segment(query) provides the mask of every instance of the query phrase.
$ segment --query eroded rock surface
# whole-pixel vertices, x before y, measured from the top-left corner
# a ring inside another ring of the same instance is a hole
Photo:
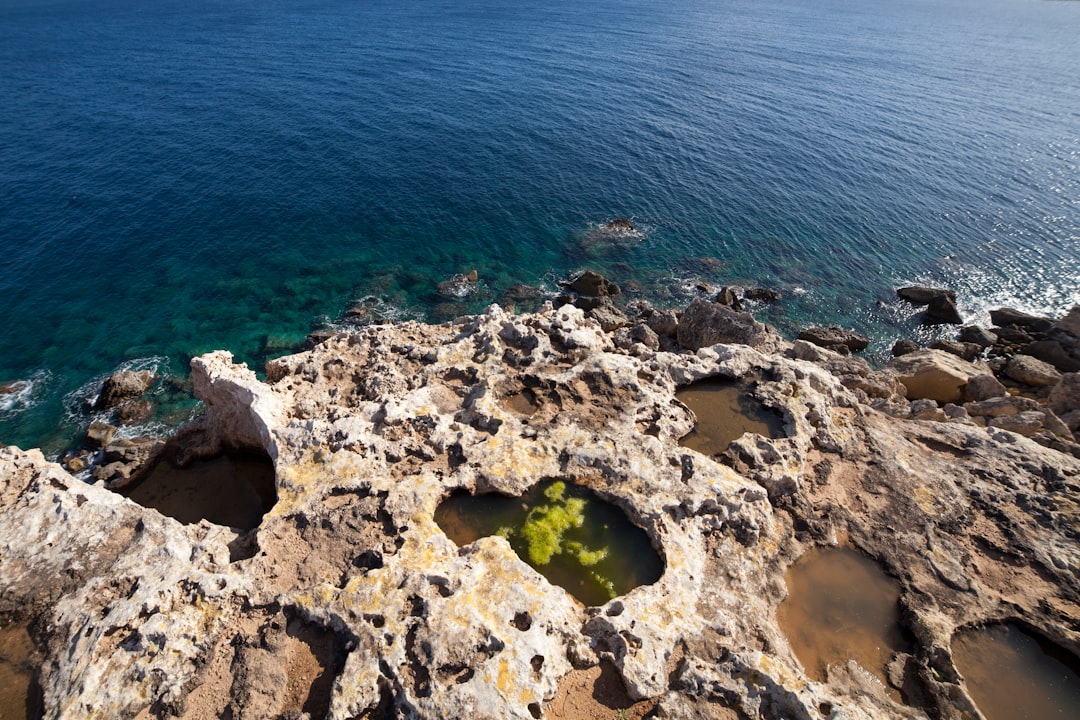
[[[577,307],[566,306],[517,317],[494,306],[483,316],[435,327],[416,323],[365,326],[268,365],[266,383],[222,351],[193,360],[195,388],[208,413],[186,436],[194,457],[225,447],[261,450],[274,461],[278,501],[256,530],[241,532],[207,523],[183,525],[98,486],[82,483],[35,451],[0,448],[0,616],[27,619],[43,658],[40,679],[48,718],[217,717],[543,717],[585,668],[613,668],[631,700],[650,702],[655,716],[677,718],[962,718],[976,715],[952,660],[949,641],[956,628],[1006,618],[1022,619],[1073,652],[1080,650],[1080,460],[1001,428],[979,426],[959,406],[906,401],[896,376],[801,342],[785,358],[743,345],[715,344],[680,352],[659,351],[654,322],[619,343]],[[435,525],[434,510],[454,489],[515,495],[549,477],[581,483],[622,508],[650,537],[666,563],[661,580],[590,609],[537,573],[495,535],[459,548]],[[875,559],[900,583],[904,623],[914,650],[894,658],[888,670],[909,705],[898,704],[872,675],[852,661],[816,683],[801,667],[776,621],[787,567],[808,548],[845,539]],[[721,457],[707,457],[678,444],[696,420],[675,398],[676,388],[706,377],[737,378],[756,375],[755,399],[784,416],[786,438],[743,435]]]

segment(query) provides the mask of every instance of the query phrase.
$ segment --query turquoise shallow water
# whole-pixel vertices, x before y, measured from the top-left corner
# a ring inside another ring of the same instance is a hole
[[[0,399],[0,441],[63,450],[90,420],[82,405],[100,377],[122,364],[152,365],[180,379],[191,355],[226,348],[255,367],[340,315],[351,301],[371,294],[394,316],[439,319],[455,311],[480,309],[517,281],[546,287],[588,265],[669,304],[685,303],[695,282],[752,282],[785,290],[785,301],[762,315],[789,334],[806,322],[843,324],[871,333],[880,350],[899,334],[920,333],[908,309],[893,302],[892,288],[914,281],[944,283],[959,290],[962,309],[974,320],[999,303],[1055,314],[1077,301],[1080,284],[1080,87],[1077,74],[1080,3],[1027,0],[796,3],[789,0],[672,3],[548,0],[524,6],[474,0],[413,2],[327,0],[133,3],[103,0],[7,0],[0,13],[0,381],[32,380],[33,390]],[[615,217],[631,217],[645,232],[637,244],[583,248],[589,230]],[[462,306],[446,307],[434,290],[440,279],[476,268],[482,289]],[[163,388],[159,429],[188,417],[183,386]],[[716,268],[694,261],[704,256],[720,259]]]

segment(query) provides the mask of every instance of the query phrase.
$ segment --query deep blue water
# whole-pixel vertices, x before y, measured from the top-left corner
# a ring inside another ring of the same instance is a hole
[[[1000,304],[1061,314],[1080,296],[1080,3],[1033,0],[685,0],[538,0],[527,4],[480,0],[194,0],[142,3],[101,0],[0,0],[0,381],[34,380],[32,392],[0,399],[0,441],[62,450],[90,419],[80,406],[102,375],[121,365],[152,365],[180,377],[190,356],[223,347],[257,367],[368,294],[398,316],[440,319],[463,308],[439,306],[436,282],[475,268],[483,281],[464,309],[479,310],[515,282],[547,286],[588,265],[664,303],[685,303],[694,282],[750,282],[785,290],[784,302],[760,314],[789,334],[805,323],[838,323],[869,332],[883,349],[898,335],[924,333],[893,296],[895,286],[920,280],[954,287],[970,319]],[[584,248],[581,239],[601,222],[631,216],[645,235],[631,246]],[[169,425],[186,417],[189,404],[165,402],[158,420]],[[718,269],[693,261],[718,257]]]

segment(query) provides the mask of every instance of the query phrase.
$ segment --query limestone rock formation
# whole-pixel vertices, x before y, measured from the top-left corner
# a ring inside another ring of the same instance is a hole
[[[0,617],[28,620],[42,660],[39,676],[47,718],[217,717],[442,718],[532,718],[560,716],[551,699],[581,686],[580,673],[601,667],[658,718],[971,718],[976,712],[951,658],[950,637],[958,628],[1016,617],[1073,652],[1080,650],[1080,460],[999,427],[981,427],[957,407],[905,400],[895,376],[803,342],[782,356],[743,345],[702,342],[689,352],[662,352],[653,324],[610,334],[572,305],[519,317],[493,306],[483,315],[443,325],[367,325],[268,364],[265,383],[224,351],[193,359],[195,392],[206,404],[206,416],[182,434],[183,453],[197,457],[225,447],[259,450],[274,462],[277,502],[256,529],[246,532],[207,523],[186,525],[71,475],[36,451],[0,448]],[[551,477],[579,483],[618,506],[648,534],[665,561],[662,578],[597,607],[586,607],[523,562],[499,535],[457,547],[433,520],[437,505],[457,489],[515,495]],[[775,620],[787,591],[783,573],[807,548],[844,539],[881,563],[901,586],[904,623],[915,649],[892,658],[888,672],[906,705],[854,661],[831,669],[825,682],[811,680]],[[678,444],[696,421],[674,391],[698,379],[757,377],[752,398],[783,416],[786,438],[743,434],[722,457],[706,457]]]

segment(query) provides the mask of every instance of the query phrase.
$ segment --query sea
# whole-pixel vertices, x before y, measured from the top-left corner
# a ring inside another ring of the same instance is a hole
[[[52,458],[80,444],[101,379],[118,368],[155,370],[155,417],[124,432],[164,434],[200,412],[191,396],[188,363],[194,355],[222,348],[260,372],[267,359],[300,349],[308,332],[340,324],[347,309],[360,303],[371,321],[447,319],[501,302],[517,283],[556,294],[560,283],[589,267],[603,273],[640,298],[672,307],[727,284],[780,289],[782,300],[753,310],[790,337],[809,324],[841,325],[871,336],[870,358],[883,359],[899,336],[927,341],[956,330],[921,328],[916,310],[895,298],[897,286],[919,283],[953,288],[966,321],[987,323],[987,309],[1003,305],[1058,316],[1080,300],[1080,2],[1065,0],[40,0],[0,0],[0,384],[0,443],[41,447]],[[475,269],[479,281],[467,293],[439,292],[439,283]],[[631,219],[634,233],[604,233],[606,222]],[[518,300],[518,312],[539,301]]]

